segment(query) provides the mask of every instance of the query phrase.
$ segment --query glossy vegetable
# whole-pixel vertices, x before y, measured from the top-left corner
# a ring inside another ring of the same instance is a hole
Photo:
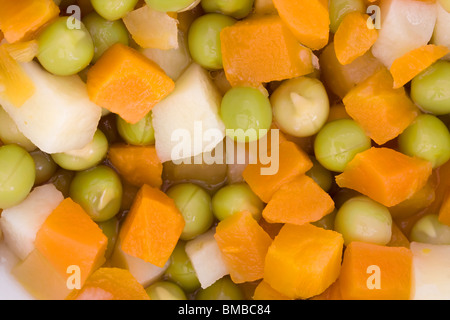
[[[33,159],[35,166],[35,185],[39,185],[44,183],[48,181],[56,172],[58,168],[57,164],[52,160],[51,156],[39,150],[37,150],[30,153]]]
[[[244,296],[242,291],[237,284],[235,284],[231,279],[227,276],[220,279],[213,284],[207,288],[198,291],[195,297],[196,300],[243,300]]]
[[[181,240],[190,240],[205,232],[212,226],[214,219],[211,206],[211,197],[204,189],[197,185],[192,183],[181,183],[173,186],[166,191],[167,195],[174,200],[175,204],[182,214],[185,224],[183,231],[180,237]]]
[[[37,57],[42,66],[50,72],[56,75],[66,76],[75,74],[79,72],[89,65],[94,55],[94,45],[89,32],[84,25],[80,22],[80,28],[71,28],[67,17],[61,17],[47,27],[40,35],[38,39],[39,47],[39,53]]]
[[[146,288],[146,291],[151,300],[188,300],[183,290],[176,284],[169,281],[158,281]]]
[[[333,184],[333,177],[332,173],[320,164],[315,158],[311,158],[312,163],[313,161],[313,166],[310,170],[306,172],[306,175],[313,179],[324,191],[328,192],[331,188]]]
[[[118,114],[126,121],[130,123],[136,123],[146,116],[155,104],[168,95],[174,88],[174,83],[156,64],[137,51],[120,43],[116,43],[107,50],[97,62],[88,72],[87,84],[87,88],[90,99],[98,105],[105,108],[114,113]]]
[[[108,240],[107,248],[105,254],[105,258],[108,260],[111,256],[115,247],[118,234],[119,226],[119,221],[120,220],[115,217],[105,221],[98,222],[98,225],[107,238]]]
[[[239,283],[255,281],[263,278],[264,274],[265,257],[272,240],[268,234],[263,229],[248,211],[243,211],[232,215],[219,223],[216,228],[216,232],[214,236],[222,253],[226,264],[230,272],[230,277],[234,283]]]
[[[342,20],[343,20],[344,16],[351,12],[358,12],[363,13],[365,10],[365,4],[363,0],[330,0],[329,5],[330,27],[330,31],[335,34]]]
[[[199,1],[195,0],[167,0],[163,1],[157,0],[146,0],[144,1],[148,4],[147,5],[156,10],[163,12],[178,12],[188,10],[192,8],[196,5],[197,5]]]
[[[87,170],[78,172],[73,179],[70,186],[70,197],[82,207],[93,220],[99,222],[109,220],[119,212],[122,198],[122,184],[120,178],[114,170],[104,165],[100,165]]]
[[[117,128],[120,135],[128,144],[135,145],[145,146],[150,145],[154,145],[155,141],[154,131],[152,123],[152,115],[150,111],[145,117],[135,124],[131,124],[122,119],[120,116],[117,116]]]
[[[299,77],[284,82],[272,93],[270,100],[273,107],[274,120],[282,131],[292,136],[299,137],[306,137],[316,134],[325,123],[329,114],[329,102],[327,92],[323,85],[319,80],[307,77]]]
[[[35,167],[34,160],[26,150],[14,144],[11,144],[0,147],[0,208],[5,209],[18,204],[27,197],[34,184],[36,172]]]
[[[253,218],[258,222],[261,217],[264,204],[245,182],[227,185],[218,190],[214,195],[212,199],[212,206],[213,212],[216,218],[221,221],[224,220],[234,214],[239,212],[248,211],[252,214]]]
[[[340,119],[328,123],[320,130],[315,139],[314,144],[314,151],[317,161],[327,169],[336,172],[343,172],[347,165],[357,154],[370,148],[371,146],[371,140],[366,134],[358,123],[351,119]]]
[[[124,17],[128,12],[132,11],[138,2],[138,0],[107,0],[109,1],[101,0],[91,0],[91,4],[97,13],[104,18],[111,21],[117,20]]]
[[[420,218],[414,225],[411,230],[409,237],[411,241],[414,241],[424,243],[443,245],[450,245],[450,226],[444,224],[440,222],[437,214],[429,214]]]
[[[205,12],[210,13],[215,12],[230,16],[236,19],[242,19],[246,17],[251,13],[253,8],[254,0],[233,0],[229,1],[213,0],[201,0],[201,6]]]
[[[335,222],[335,230],[343,235],[345,246],[354,241],[367,242],[381,245],[385,245],[390,242],[392,233],[392,218],[388,209],[384,206],[374,201],[367,197],[354,197],[344,203],[339,209],[336,215]]]
[[[36,149],[36,146],[18,130],[17,126],[15,123],[4,109],[0,107],[0,140],[5,144],[15,144],[20,146],[28,151],[32,151]]]

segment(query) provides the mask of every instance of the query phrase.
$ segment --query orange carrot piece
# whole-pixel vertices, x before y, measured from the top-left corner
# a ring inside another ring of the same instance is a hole
[[[258,87],[261,83],[265,83],[277,80],[279,81],[308,74],[313,72],[314,68],[312,64],[312,54],[311,50],[300,45],[292,34],[277,15],[271,15],[252,18],[241,21],[229,27],[224,28],[220,34],[223,64],[226,77],[232,86],[243,85]]]
[[[95,64],[90,69],[87,76],[87,88],[90,99],[98,105],[114,113],[118,114],[125,120],[130,123],[136,123],[142,119],[156,104],[173,91],[175,84],[158,65],[139,52],[123,44],[117,43],[108,49]]]
[[[381,145],[395,138],[405,130],[414,120],[419,115],[420,111],[416,105],[410,99],[403,88],[394,89],[392,76],[388,70],[384,68],[374,74],[367,79],[356,86],[343,98],[343,102],[349,115],[366,131],[367,135],[379,145]]]
[[[145,184],[156,188],[160,188],[162,184],[162,178],[163,166],[157,155],[156,150],[154,146],[136,146],[120,144],[116,144],[111,146],[108,153],[108,159],[115,168],[129,184],[139,187]]]
[[[330,22],[328,8],[328,0],[299,0],[295,1],[289,0],[273,0],[274,5],[283,21],[287,24],[300,43],[314,50],[318,50],[322,48],[328,43],[329,35],[329,28]]]
[[[10,43],[17,42],[23,40],[29,40],[36,32],[39,29],[47,23],[59,15],[59,7],[55,4],[53,0],[24,0],[18,1],[4,0],[0,0],[0,26],[6,40]]]
[[[287,223],[299,225],[317,221],[334,210],[334,202],[328,193],[326,193],[311,177],[302,175],[289,182],[281,186],[274,194],[262,212],[263,217],[269,222],[274,223]]]
[[[263,280],[259,283],[255,289],[253,296],[253,300],[290,300],[290,299],[272,288],[268,283]]]
[[[439,221],[444,224],[450,226],[450,188],[448,188],[445,194],[444,199],[440,208],[439,213]]]
[[[98,226],[81,207],[70,198],[65,198],[58,206],[47,218],[37,233],[35,243],[36,248],[55,268],[62,276],[67,277],[67,270],[69,266],[78,266],[80,273],[80,281],[82,285],[91,273],[103,264],[105,260],[104,256],[107,246],[107,238]]]
[[[76,290],[71,293],[67,299],[68,300],[151,300],[142,285],[138,283],[138,282],[128,270],[117,268],[100,268],[91,275],[87,280],[84,286],[80,290]]]
[[[355,11],[356,12],[351,12],[345,15],[334,37],[334,43],[336,55],[338,60],[342,65],[346,65],[352,62],[357,58],[363,56],[372,46],[378,38],[378,31],[375,29],[369,29],[367,26],[368,15]]]
[[[340,291],[339,278],[335,281],[335,282],[326,289],[323,293],[312,298],[310,299],[313,300],[342,300],[342,296]]]
[[[394,61],[390,68],[390,71],[394,80],[394,88],[399,88],[405,85],[421,72],[425,70],[435,62],[449,53],[450,51],[447,47],[430,44],[429,45],[425,45],[409,52]]]
[[[345,251],[339,280],[342,297],[346,300],[406,300],[410,299],[411,286],[412,258],[412,254],[409,249],[402,247],[390,247],[360,242],[351,242]]]
[[[286,296],[292,299],[306,299],[323,293],[338,277],[340,271],[343,246],[343,238],[341,234],[334,231],[328,230],[314,226],[310,224],[305,224],[300,226],[285,224],[275,239],[270,247],[266,256],[264,274],[264,279],[273,289]]]
[[[216,232],[214,236],[221,252],[224,260],[229,270],[231,279],[236,283],[240,283],[254,281],[261,279],[264,274],[264,261],[268,248],[272,242],[271,238],[263,229],[248,211],[245,211],[234,214],[221,222],[217,225]]]
[[[432,172],[432,167],[430,162],[417,158],[410,157],[392,149],[386,148],[377,148],[373,147],[358,154],[354,158],[347,166],[343,173],[335,177],[337,184],[342,188],[349,188],[357,191],[388,207],[391,207],[409,198],[416,192],[425,186]]]
[[[159,189],[151,187],[147,185],[143,185],[139,191],[128,214],[127,215],[119,233],[119,238],[123,252],[158,266],[163,267],[168,260],[179,239],[185,224],[183,217],[172,199]]]
[[[292,180],[296,177],[308,171],[313,165],[307,154],[294,143],[289,141],[280,142],[278,153],[279,159],[278,171],[274,174],[270,174],[266,175],[262,174],[262,170],[267,166],[260,163],[247,165],[243,172],[244,180],[248,183],[250,187],[260,198],[263,202],[268,203],[274,193],[284,184]],[[275,162],[277,159],[273,159]]]

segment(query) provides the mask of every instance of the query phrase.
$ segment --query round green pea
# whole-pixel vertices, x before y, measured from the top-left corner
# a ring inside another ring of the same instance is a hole
[[[134,124],[129,123],[117,115],[117,129],[121,137],[128,143],[132,145],[139,145],[143,146],[152,145],[155,143],[155,138],[154,131],[152,123],[152,115],[150,111],[145,117],[138,122]]]
[[[104,18],[108,20],[113,21],[123,18],[126,14],[133,10],[139,0],[91,0],[91,4],[97,13]]]
[[[333,176],[331,172],[320,164],[315,158],[311,158],[313,165],[313,166],[310,170],[306,172],[306,175],[312,178],[323,190],[327,192],[331,189],[333,182],[334,177]]]
[[[219,13],[233,17],[236,19],[242,19],[246,17],[251,13],[253,8],[254,0],[202,0],[201,5],[204,11],[208,13],[215,13],[213,12]]]
[[[5,144],[14,144],[18,145],[22,147],[29,152],[35,150],[37,147],[27,138],[23,134],[23,133],[18,130],[17,126],[13,120],[5,110],[0,106],[0,140]]]
[[[198,289],[201,285],[198,279],[195,271],[188,256],[185,251],[185,247],[186,243],[183,241],[179,241],[173,251],[169,261],[169,265],[165,272],[165,274],[169,280],[179,285],[185,292],[189,293],[193,292]]]
[[[166,193],[168,196],[174,200],[175,204],[180,211],[185,221],[185,225],[180,238],[182,240],[190,240],[207,231],[211,227],[214,220],[211,205],[211,196],[201,187],[193,183],[182,183],[173,186],[168,189]]]
[[[27,197],[33,187],[35,180],[35,165],[32,157],[26,150],[19,146],[14,144],[11,144],[0,147],[0,208],[5,209],[17,205]]]
[[[51,156],[45,153],[40,150],[35,150],[30,153],[34,161],[36,174],[35,179],[35,185],[39,185],[49,180],[55,173],[58,167],[51,157]]]
[[[332,210],[334,211],[330,213],[325,216],[319,220],[311,223],[311,224],[324,229],[329,230],[334,230],[335,219],[337,211],[338,210]]]
[[[210,286],[204,289],[200,289],[197,293],[195,299],[198,300],[244,300],[244,294],[241,288],[231,280],[229,276],[225,276],[218,280]]]
[[[449,130],[441,120],[435,116],[430,114],[422,114],[417,117],[413,123],[400,134],[398,141],[400,151],[405,154],[410,156],[414,156],[431,162],[433,167],[436,168],[447,162],[450,158],[450,134]]]
[[[38,38],[39,50],[37,58],[43,67],[48,71],[56,75],[64,76],[76,74],[86,68],[90,63],[94,55],[94,45],[91,37],[88,31],[81,21],[79,21],[79,27],[72,27],[68,17],[61,17],[44,29]]]
[[[358,12],[365,13],[366,6],[363,0],[330,0],[329,3],[330,28],[331,33],[336,33],[337,30],[345,15],[348,13],[356,11]]]
[[[367,136],[362,128],[352,119],[340,119],[328,123],[320,130],[315,139],[314,144],[314,151],[316,159],[322,166],[331,171],[338,172],[343,172],[347,164],[353,159],[355,155],[370,148],[371,146],[371,139]]]
[[[374,244],[385,245],[390,241],[392,234],[392,218],[388,208],[365,196],[358,196],[346,201],[339,209],[336,214],[335,221],[335,231],[341,233],[344,239],[345,246],[354,241],[368,242]]]
[[[151,300],[187,300],[186,294],[184,292],[178,285],[169,281],[158,281],[149,286],[146,291]]]
[[[115,217],[112,218],[108,220],[104,221],[102,221],[97,223],[100,228],[108,240],[107,247],[105,254],[105,258],[108,259],[110,258],[114,250],[115,245],[117,240],[119,228],[119,220]]]
[[[194,20],[189,29],[188,34],[188,46],[192,59],[197,63],[203,67],[210,70],[219,70],[223,68],[221,48],[220,31],[227,27],[232,25],[237,21],[231,17],[215,13],[210,13],[201,16]]]
[[[212,199],[212,206],[215,217],[219,220],[223,220],[237,212],[248,211],[252,214],[255,220],[259,221],[262,215],[262,211],[264,207],[264,203],[259,198],[246,183],[237,183],[235,184],[227,185],[218,190],[214,195]]]
[[[68,170],[79,171],[85,170],[93,167],[99,164],[105,157],[107,153],[108,149],[108,141],[105,135],[102,131],[98,129],[95,133],[93,138],[91,142],[82,149],[61,153],[52,154],[53,160],[61,167]]]
[[[146,4],[153,9],[162,12],[179,12],[187,10],[192,7],[196,6],[198,4],[198,0],[145,0]]]
[[[436,115],[444,115],[450,113],[450,62],[442,60],[440,60],[429,67],[424,71],[415,77],[411,82],[411,97],[418,106],[426,112]]]
[[[272,109],[270,101],[262,92],[257,89],[249,87],[241,87],[237,86],[226,92],[222,100],[220,114],[227,130],[227,135],[239,142],[249,142],[257,140],[261,137],[263,132],[267,133],[272,123]]]
[[[103,165],[102,165],[83,171],[77,172],[71,183],[69,193],[71,198],[81,206],[90,216],[94,221],[99,222],[108,220],[114,217],[120,211],[122,196],[122,183],[117,173],[112,169]]]
[[[125,45],[129,45],[129,34],[126,27],[124,23],[120,20],[111,21],[107,20],[94,11],[85,16],[82,21],[86,28],[89,32],[92,38],[94,46],[94,55],[92,61],[94,63],[98,60],[105,51],[111,46],[116,43],[121,43]]]
[[[427,214],[419,219],[413,226],[410,233],[410,241],[440,245],[450,245],[450,227],[440,222],[437,214]]]

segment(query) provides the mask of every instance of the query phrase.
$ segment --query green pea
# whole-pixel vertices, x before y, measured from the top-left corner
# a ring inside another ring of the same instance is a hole
[[[79,171],[85,170],[93,167],[99,164],[105,157],[107,153],[108,149],[108,142],[106,137],[101,130],[97,130],[95,133],[92,141],[82,149],[61,153],[52,154],[53,160],[61,167],[68,170]]]
[[[327,192],[331,189],[333,182],[334,177],[333,177],[332,173],[320,164],[315,158],[311,157],[312,162],[313,166],[310,170],[306,172],[306,176],[307,175],[313,179],[323,190]]]
[[[97,13],[104,18],[108,20],[113,21],[123,18],[126,14],[133,10],[139,0],[91,0],[91,4]]]
[[[343,172],[346,166],[354,157],[358,153],[366,150],[371,147],[371,140],[365,133],[361,127],[352,119],[340,119],[328,123],[320,130],[315,139],[314,144],[314,152],[317,160],[328,170],[336,172]]]
[[[335,226],[335,219],[337,211],[338,210],[334,210],[332,213],[328,214],[319,220],[311,223],[312,224],[318,227],[320,227],[327,230],[334,230]]]
[[[262,215],[262,211],[264,207],[264,203],[259,198],[246,183],[237,183],[229,185],[223,187],[216,192],[212,199],[212,204],[213,212],[216,218],[222,221],[235,213],[245,211],[249,211],[258,222]]]
[[[440,60],[415,77],[411,82],[411,97],[418,106],[426,112],[429,112],[436,115],[444,115],[450,113],[450,62],[442,60]]]
[[[185,221],[185,226],[180,237],[181,240],[190,240],[207,231],[212,225],[214,218],[211,207],[211,197],[204,189],[197,185],[192,183],[182,183],[173,186],[167,190],[166,194],[173,199],[177,207],[180,211]]]
[[[105,259],[109,259],[110,258],[112,254],[117,240],[119,227],[119,220],[115,217],[105,221],[98,222],[98,225],[104,234],[108,239],[107,248],[105,254]]]
[[[399,136],[398,141],[400,151],[410,156],[415,156],[431,162],[433,167],[436,168],[447,162],[450,158],[450,132],[444,123],[438,117],[428,114],[423,114],[418,116],[414,122]]]
[[[270,98],[273,109],[274,120],[282,131],[294,137],[307,137],[316,134],[323,126],[326,122],[328,118],[330,108],[328,96],[325,88],[320,80],[309,77],[299,77],[297,78],[288,80],[282,83],[272,94]]]
[[[214,12],[219,13],[233,17],[237,19],[242,19],[248,16],[252,12],[253,8],[254,0],[202,0],[201,5],[204,11],[208,13],[212,13]]]
[[[35,170],[36,174],[35,179],[35,185],[39,185],[49,180],[55,173],[58,167],[51,157],[51,156],[45,153],[40,150],[35,150],[30,153],[34,161],[35,165]]]
[[[49,182],[54,184],[57,189],[62,193],[65,198],[69,197],[70,187],[70,185],[75,175],[75,172],[67,170],[62,168],[58,168],[54,175],[51,178]]]
[[[64,76],[77,74],[89,65],[94,55],[94,45],[91,36],[81,21],[79,28],[70,27],[69,17],[61,17],[44,29],[38,38],[39,50],[37,57],[42,66],[48,71],[56,75]]]
[[[345,246],[354,241],[368,242],[381,245],[385,245],[390,241],[392,233],[392,218],[388,209],[384,206],[376,202],[365,196],[359,196],[350,199],[344,203],[336,213],[335,222],[335,230],[343,235]]]
[[[120,135],[126,142],[132,145],[142,145],[140,146],[153,145],[155,142],[155,138],[154,131],[152,123],[152,115],[150,111],[145,117],[135,124],[131,124],[127,122],[117,115],[117,128]]]
[[[197,63],[203,67],[210,70],[219,70],[223,68],[221,48],[220,33],[224,28],[232,25],[237,21],[231,17],[215,13],[209,13],[201,16],[194,20],[189,29],[188,34],[188,46],[192,59]]]
[[[426,243],[440,245],[450,245],[450,227],[440,222],[437,214],[427,214],[419,219],[413,226],[410,233],[410,241]]]
[[[249,142],[257,140],[262,136],[262,132],[269,130],[272,123],[272,109],[270,101],[266,96],[257,89],[249,87],[234,87],[225,94],[222,100],[220,114],[227,130],[227,135],[239,142]]]
[[[244,294],[241,288],[231,280],[229,276],[225,276],[218,280],[213,284],[207,288],[199,290],[196,295],[196,300],[244,300]]]
[[[112,169],[106,166],[102,165],[83,171],[77,172],[71,183],[69,193],[71,198],[80,205],[90,216],[94,221],[99,222],[108,220],[115,216],[119,211],[121,206],[122,192],[122,183],[117,173]]]
[[[91,12],[81,20],[89,32],[92,38],[94,46],[94,55],[92,61],[94,63],[98,60],[103,53],[112,45],[117,43],[121,43],[125,45],[129,45],[129,34],[125,25],[121,20],[110,21],[105,19],[95,12]]]
[[[185,251],[185,241],[179,241],[176,246],[172,253],[170,260],[169,265],[165,273],[169,280],[179,285],[185,292],[190,293],[200,288],[200,283],[198,279],[195,271],[188,256]]]
[[[167,281],[158,281],[149,286],[146,291],[151,300],[187,300],[186,294],[184,292],[177,284]]]
[[[18,130],[17,126],[13,120],[5,110],[0,106],[0,140],[5,144],[16,144],[22,147],[28,151],[32,151],[36,149],[36,146]]]
[[[14,144],[11,144],[0,147],[0,208],[5,209],[17,205],[27,197],[33,187],[35,180],[35,165],[32,157],[26,150],[19,146]]]
[[[158,11],[165,12],[178,12],[185,11],[196,6],[197,5],[199,1],[197,0],[145,0],[146,4],[153,9]]]
[[[330,31],[335,34],[337,30],[344,17],[347,13],[356,11],[364,13],[366,8],[365,4],[363,0],[329,0]]]

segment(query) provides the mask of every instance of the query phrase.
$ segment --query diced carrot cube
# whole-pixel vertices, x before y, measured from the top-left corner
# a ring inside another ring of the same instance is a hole
[[[81,207],[70,198],[66,198],[58,206],[47,218],[37,233],[35,243],[36,248],[55,268],[62,276],[67,277],[67,273],[68,267],[73,266],[79,267],[80,273],[80,283],[83,284],[86,279],[94,270],[102,265],[106,261],[104,256],[107,246],[107,238],[98,226]]]
[[[253,296],[253,300],[290,300],[289,298],[278,292],[271,287],[268,283],[263,280],[259,283],[255,289]]]
[[[300,226],[296,225],[285,224],[275,239],[270,247],[266,256],[264,274],[264,280],[274,289],[284,295],[292,299],[306,299],[323,293],[338,277],[341,266],[341,259],[343,247],[343,238],[340,233],[306,224]]]
[[[414,195],[419,190],[425,186],[432,172],[432,167],[430,162],[421,159],[408,156],[389,148],[377,148],[373,147],[358,154],[354,158],[347,166],[343,173],[335,177],[337,184],[342,188],[349,188],[357,191],[388,207],[392,207]]]
[[[151,300],[143,287],[132,275],[128,270],[117,268],[100,268],[91,275],[87,280],[84,286],[79,290],[74,290],[66,300]]]
[[[330,196],[311,178],[305,175],[301,175],[293,180],[281,186],[274,194],[262,212],[263,217],[269,222],[274,223],[285,223],[301,225],[307,223],[317,221],[334,210],[334,202]]]
[[[340,275],[339,279],[342,298],[346,300],[410,300],[412,272],[412,254],[409,249],[402,247],[390,247],[367,243],[359,242],[351,242],[345,251]]]
[[[160,188],[162,184],[162,178],[163,166],[157,155],[155,146],[136,146],[121,144],[111,145],[108,154],[108,159],[115,168],[128,183],[134,186],[140,187],[145,184],[156,188]]]
[[[327,288],[323,293],[312,298],[310,299],[313,300],[342,300],[342,296],[340,290],[339,279],[337,279],[334,283]]]
[[[370,138],[375,141],[378,145],[382,145],[400,135],[414,120],[419,115],[420,111],[407,95],[404,88],[394,89],[392,76],[388,70],[384,68],[374,74],[353,88],[343,99],[347,112],[352,118],[360,124]]]
[[[168,260],[179,239],[184,227],[185,223],[184,219],[173,200],[160,190],[147,185],[143,185],[136,196],[132,206],[124,221],[119,234],[120,241],[123,252],[153,264],[159,267],[163,267]]]
[[[318,50],[322,48],[328,43],[329,35],[329,29],[330,21],[328,9],[328,0],[298,0],[294,1],[290,0],[273,0],[274,5],[283,21],[287,24],[300,43],[314,50]]]
[[[231,278],[235,283],[240,283],[254,281],[261,279],[264,273],[264,261],[268,248],[272,242],[271,238],[262,228],[249,211],[236,213],[219,223],[216,229],[215,238],[218,245],[221,251],[225,262],[229,270]]]
[[[232,86],[245,85],[257,87],[262,83],[292,78],[312,73],[314,69],[312,63],[312,53],[310,49],[301,46],[289,30],[277,15],[271,16],[262,16],[244,20],[223,29],[220,36],[223,64],[226,77]]]
[[[130,123],[136,123],[142,119],[156,104],[173,91],[175,84],[158,65],[139,52],[123,44],[117,43],[109,48],[91,68],[88,73],[87,78],[87,88],[90,99],[98,105],[114,113],[118,114],[125,120]]]
[[[4,0],[0,0],[0,26],[5,38],[10,44],[22,40],[27,40],[34,35],[35,32],[47,23],[59,15],[59,7],[55,4],[53,0],[22,0],[18,1]]]
[[[439,221],[444,224],[450,226],[450,188],[448,188],[445,194],[444,199],[440,208],[439,213]]]
[[[308,171],[313,165],[307,154],[294,143],[289,141],[284,141],[279,144],[279,150],[272,150],[272,161],[278,161],[278,171],[273,174],[263,174],[263,171],[267,166],[260,163],[252,164],[247,165],[243,172],[244,180],[248,183],[250,187],[260,198],[263,202],[268,203],[274,193],[284,184],[292,180],[296,177]],[[276,159],[277,153],[278,151],[278,159]]]

